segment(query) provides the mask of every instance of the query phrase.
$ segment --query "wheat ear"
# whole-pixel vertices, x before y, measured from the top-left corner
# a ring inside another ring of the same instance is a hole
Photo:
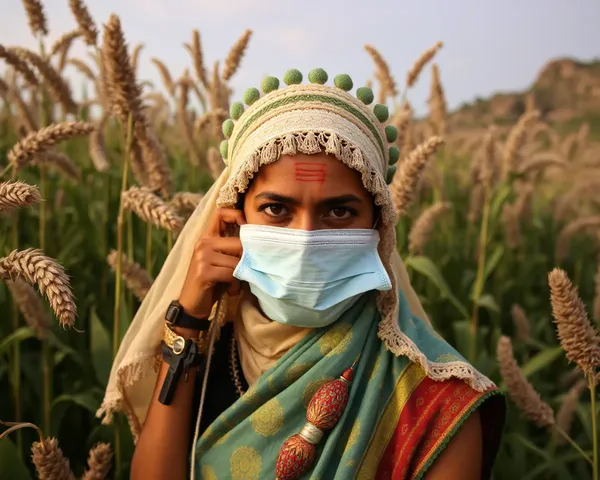
[[[71,470],[69,460],[65,458],[56,438],[48,437],[43,440],[43,443],[35,441],[32,445],[32,460],[36,470],[38,480],[76,480]]]
[[[17,208],[28,207],[41,201],[41,197],[40,192],[37,186],[33,186],[19,181],[13,182],[5,182],[0,184],[0,212],[5,212]]]
[[[32,285],[37,284],[41,294],[46,296],[61,326],[74,326],[77,311],[70,285],[69,279],[61,265],[38,249],[29,248],[21,251],[15,249],[7,256],[0,259],[0,277],[12,280],[23,279]]]
[[[134,186],[123,192],[123,203],[125,209],[133,211],[143,220],[161,228],[174,232],[179,232],[183,226],[184,222],[182,218],[178,215],[160,198],[152,193],[149,189]]]
[[[13,146],[6,156],[17,170],[26,164],[28,159],[34,155],[40,153],[61,142],[77,136],[87,135],[91,133],[94,128],[93,124],[85,122],[64,122],[50,125],[30,134]]]
[[[98,31],[95,23],[92,18],[86,5],[82,0],[69,0],[69,5],[72,13],[88,45],[93,46],[97,44]]]
[[[22,2],[26,12],[30,28],[34,36],[44,36],[48,35],[47,17],[46,17],[42,3],[38,0],[22,0]]]

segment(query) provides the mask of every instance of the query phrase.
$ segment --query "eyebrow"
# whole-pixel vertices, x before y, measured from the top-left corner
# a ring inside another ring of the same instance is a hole
[[[365,203],[362,199],[352,194],[346,194],[338,196],[325,198],[317,203],[318,206],[328,206],[352,203]],[[256,200],[264,199],[272,201],[296,206],[300,204],[301,202],[291,197],[267,191],[268,192],[263,192],[255,196]]]

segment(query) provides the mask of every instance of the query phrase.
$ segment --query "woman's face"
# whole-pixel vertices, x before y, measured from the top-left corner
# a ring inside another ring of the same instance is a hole
[[[322,154],[283,156],[277,161],[262,167],[245,195],[244,204],[244,212],[247,223],[307,230],[355,228],[369,229],[373,227],[375,219],[372,196],[363,187],[360,174],[332,156]]]

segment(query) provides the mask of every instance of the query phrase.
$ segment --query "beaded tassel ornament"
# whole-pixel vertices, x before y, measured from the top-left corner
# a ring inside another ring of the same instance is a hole
[[[352,381],[357,359],[350,368],[346,369],[339,378],[328,382],[317,390],[307,407],[306,422],[300,433],[293,435],[286,440],[279,452],[276,464],[276,480],[293,480],[298,478],[311,468],[316,458],[316,449],[323,436],[335,426],[344,412],[348,401],[349,387]]]

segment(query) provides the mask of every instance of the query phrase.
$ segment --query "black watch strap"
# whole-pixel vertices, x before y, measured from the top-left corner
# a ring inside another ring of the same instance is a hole
[[[205,331],[209,329],[210,325],[210,321],[205,318],[198,318],[186,313],[180,303],[176,300],[173,300],[169,306],[166,313],[165,318],[169,325],[196,330]]]

